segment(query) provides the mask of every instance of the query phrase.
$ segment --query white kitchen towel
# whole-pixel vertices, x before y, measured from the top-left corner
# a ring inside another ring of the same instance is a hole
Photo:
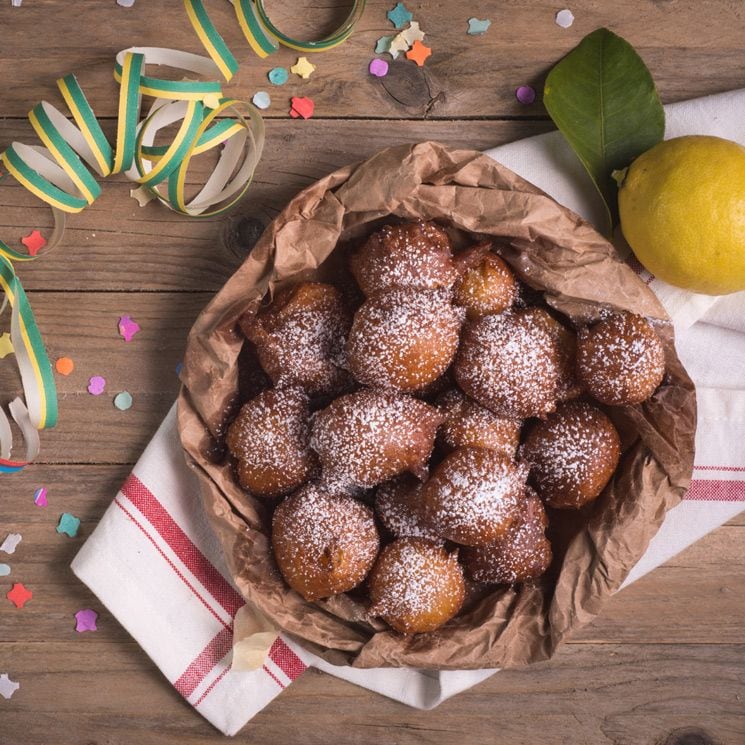
[[[275,642],[262,668],[253,672],[230,671],[232,619],[244,602],[232,584],[201,505],[196,479],[186,466],[176,433],[175,409],[171,411],[100,522],[73,562],[72,568],[147,652],[177,690],[204,716],[225,734],[234,734],[310,665],[418,708],[429,708],[492,675],[495,671],[361,670],[332,666],[285,639]],[[745,345],[745,294],[718,299],[684,293],[643,275],[673,315],[678,333],[678,350],[698,388],[699,427],[696,438],[697,451],[693,485],[686,499],[667,514],[663,526],[625,584],[633,582],[745,508]],[[527,139],[489,151],[491,155],[590,220],[599,215],[597,197],[584,172],[557,133]],[[716,134],[745,143],[745,90],[667,106],[668,136],[690,133]]]

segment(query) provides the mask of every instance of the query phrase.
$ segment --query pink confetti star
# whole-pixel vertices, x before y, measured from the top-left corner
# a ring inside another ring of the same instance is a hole
[[[15,583],[10,591],[5,595],[18,609],[23,608],[28,601],[32,599],[33,595],[32,591],[28,590],[22,583]]]
[[[30,234],[21,238],[21,241],[26,247],[30,256],[36,256],[41,249],[46,245],[47,241],[38,230],[33,230]]]
[[[46,487],[41,487],[36,489],[34,493],[34,504],[39,507],[44,507],[48,506],[47,495],[47,491]]]
[[[87,387],[88,392],[92,395],[97,396],[103,394],[105,390],[106,382],[105,378],[98,376],[93,376],[89,379],[89,383]]]
[[[120,316],[118,325],[119,333],[126,342],[130,342],[132,339],[141,329],[138,323],[132,319],[129,315]]]
[[[76,632],[81,633],[88,631],[97,631],[97,627],[96,622],[98,617],[98,613],[91,609],[83,609],[75,613],[76,625]]]

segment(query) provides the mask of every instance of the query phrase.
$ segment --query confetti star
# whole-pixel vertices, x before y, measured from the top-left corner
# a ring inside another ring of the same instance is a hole
[[[377,77],[383,77],[388,74],[389,68],[388,63],[384,60],[376,58],[371,61],[368,68],[370,73],[371,74]]]
[[[491,21],[488,19],[480,20],[474,17],[468,19],[468,26],[467,35],[481,35],[485,33],[491,25]]]
[[[38,230],[34,230],[28,235],[21,238],[21,241],[26,247],[30,256],[36,256],[41,249],[46,245],[47,241]]]
[[[411,47],[402,34],[399,34],[392,39],[388,52],[393,59],[398,59],[399,54],[407,52]]]
[[[74,362],[71,358],[67,357],[61,357],[56,360],[55,364],[55,368],[58,373],[65,376],[69,376],[73,372],[75,367]]]
[[[140,207],[144,207],[148,203],[156,198],[150,189],[144,186],[140,186],[129,191],[131,197],[137,201]]]
[[[407,42],[410,46],[416,41],[422,41],[426,34],[421,30],[418,22],[412,21],[409,27],[403,31],[400,34]]]
[[[393,24],[396,29],[402,29],[407,23],[411,22],[413,18],[413,14],[407,10],[403,3],[399,2],[394,8],[387,12],[387,17]]]
[[[431,49],[419,41],[415,41],[411,49],[406,54],[407,59],[415,61],[418,66],[423,66],[425,61],[432,53]]]
[[[34,504],[39,507],[44,507],[48,506],[47,495],[47,491],[46,487],[41,487],[36,489],[34,493]]]
[[[0,544],[0,550],[8,554],[12,554],[15,552],[17,545],[21,542],[22,538],[21,534],[15,533],[11,533],[7,535],[2,544]]]
[[[135,335],[141,330],[140,326],[128,315],[124,315],[119,318],[118,327],[119,333],[126,342],[130,342]]]
[[[16,691],[20,688],[20,684],[10,679],[6,673],[0,674],[0,695],[7,700],[11,698]]]
[[[375,50],[375,54],[382,54],[389,51],[391,43],[394,38],[394,34],[390,36],[383,36],[378,39],[376,43]]]
[[[308,119],[314,114],[314,102],[311,98],[305,97],[291,97],[291,105],[290,114],[292,118],[299,118]]]
[[[97,631],[96,621],[98,617],[98,613],[91,609],[83,609],[75,613],[76,625],[76,632],[81,633],[88,631]]]
[[[11,572],[11,568],[8,564],[2,563],[0,563],[0,576],[9,576]]]
[[[12,345],[10,334],[8,332],[0,334],[0,359],[2,359],[8,355],[13,353],[14,349]]]
[[[291,72],[304,79],[308,79],[315,70],[316,66],[309,62],[307,58],[303,56],[298,58],[296,64],[290,67]]]
[[[32,599],[33,595],[32,591],[28,590],[22,583],[15,583],[10,590],[5,596],[18,608],[23,608],[26,603]]]
[[[80,519],[68,513],[63,513],[60,517],[59,522],[56,528],[56,532],[60,534],[64,534],[73,539],[77,534],[80,524]]]

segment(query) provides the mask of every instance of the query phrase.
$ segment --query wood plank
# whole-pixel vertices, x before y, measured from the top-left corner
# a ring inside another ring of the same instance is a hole
[[[3,501],[3,522],[0,539],[8,532],[20,532],[24,537],[15,554],[6,560],[13,568],[9,581],[22,581],[35,591],[35,598],[20,614],[8,603],[0,602],[0,639],[33,642],[74,640],[71,617],[80,607],[100,608],[100,604],[69,570],[69,563],[98,522],[130,469],[125,465],[60,466],[40,464],[17,475],[9,483],[13,486]],[[599,618],[573,637],[572,644],[745,644],[738,599],[745,597],[745,559],[740,548],[745,541],[745,527],[730,524],[710,534],[609,601]],[[100,639],[118,643],[128,641],[128,635],[106,611],[102,610]],[[71,539],[54,531],[60,512],[67,511],[82,519],[78,537]],[[34,489],[43,485],[48,489],[48,508],[36,508],[32,502]],[[690,598],[707,598],[706,603],[692,603]]]
[[[429,140],[443,141],[454,146],[484,149],[549,130],[547,122],[462,122],[456,126],[448,122],[389,122],[384,126],[374,121],[339,121],[329,128],[328,123],[310,120],[306,122],[284,121],[271,122],[265,151],[250,191],[232,217],[201,220],[185,218],[152,201],[142,209],[128,194],[133,185],[121,176],[105,180],[102,197],[80,214],[69,216],[62,246],[36,262],[18,268],[26,289],[83,290],[218,290],[244,257],[229,248],[235,242],[226,237],[241,217],[251,217],[266,225],[298,191],[336,169],[365,158],[386,147]],[[0,222],[0,238],[21,248],[20,237],[33,229],[51,226],[51,213],[47,206],[9,178],[0,187],[0,199],[4,204]],[[0,144],[18,138],[30,141],[28,124],[10,120],[0,120]],[[205,163],[197,158],[193,178],[206,178]]]
[[[110,463],[133,463],[137,459],[175,399],[178,389],[176,366],[182,357],[188,332],[198,314],[211,296],[207,293],[66,293],[45,292],[29,294],[52,361],[61,356],[70,356],[75,363],[75,370],[67,377],[56,374],[59,398],[60,420],[56,429],[43,431],[41,462]],[[21,390],[14,365],[4,364],[0,366],[0,388],[2,400],[7,400]],[[121,314],[129,314],[143,329],[128,344],[118,335],[117,324]],[[106,394],[93,396],[86,391],[89,377],[101,374],[107,381]],[[112,401],[116,393],[127,390],[135,401],[130,410],[122,412],[114,408]]]
[[[739,672],[745,662],[745,646],[604,645],[590,648],[578,645],[566,647],[554,660],[528,669],[502,672],[431,711],[417,711],[316,671],[308,671],[247,725],[233,742],[366,745],[375,741],[405,745],[453,742],[454,738],[473,745],[525,745],[536,742],[536,732],[544,744],[635,745],[666,742],[666,737],[691,727],[711,739],[671,741],[739,745],[745,728],[742,700],[745,692]],[[56,745],[71,745],[84,742],[113,744],[168,745],[219,743],[225,740],[180,698],[134,644],[102,644],[90,633],[73,645],[58,642],[0,644],[0,653],[22,686],[3,713],[1,736],[7,745],[48,745],[52,736]]]
[[[526,108],[515,101],[514,89],[528,83],[540,89],[547,70],[586,34],[603,25],[629,39],[647,63],[666,102],[744,86],[745,50],[742,44],[745,22],[739,3],[728,0],[708,0],[704,14],[698,0],[679,0],[675,3],[634,0],[613,4],[576,0],[571,5],[577,20],[569,30],[560,29],[554,22],[556,3],[515,0],[507,6],[486,0],[474,0],[465,7],[448,3],[410,5],[433,50],[421,80],[422,95],[413,96],[413,105],[405,107],[385,92],[384,82],[366,75],[377,37],[394,32],[384,13],[394,4],[389,0],[371,0],[349,42],[312,60],[319,68],[307,82],[294,76],[281,90],[268,85],[265,74],[273,65],[292,65],[297,55],[286,49],[266,60],[258,60],[241,37],[227,3],[212,0],[206,4],[242,66],[228,92],[248,98],[258,89],[270,89],[275,101],[267,115],[286,118],[290,95],[310,95],[316,102],[316,117],[494,117],[544,114],[540,103]],[[55,78],[76,71],[98,116],[116,116],[116,89],[112,79],[114,53],[131,45],[168,47],[195,52],[202,51],[178,0],[139,3],[127,11],[111,3],[83,3],[77,12],[65,12],[56,0],[36,0],[17,10],[4,2],[0,8],[0,26],[3,30],[3,116],[22,117],[40,99],[56,100]],[[317,2],[300,0],[279,11],[278,24],[289,21],[298,34],[322,28],[348,4],[340,0],[325,4],[318,23],[302,24],[306,8],[318,19]],[[465,35],[469,16],[492,18],[493,24],[483,37]],[[395,62],[396,70],[415,71],[412,62]]]

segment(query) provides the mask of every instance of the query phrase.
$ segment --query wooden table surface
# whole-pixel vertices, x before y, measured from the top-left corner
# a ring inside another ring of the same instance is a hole
[[[62,248],[20,271],[53,359],[66,354],[76,361],[73,375],[58,378],[61,417],[57,429],[44,433],[40,463],[0,482],[0,540],[8,531],[22,532],[23,542],[11,558],[12,574],[0,582],[0,668],[23,686],[9,702],[0,698],[0,745],[178,745],[222,742],[221,736],[182,700],[131,638],[71,574],[69,565],[173,401],[178,386],[175,370],[193,319],[240,262],[245,241],[234,239],[242,217],[267,222],[301,188],[334,169],[390,145],[430,139],[482,149],[552,129],[540,102],[526,107],[516,102],[513,89],[525,83],[540,87],[548,68],[590,31],[604,24],[632,42],[650,67],[665,103],[745,85],[745,9],[739,0],[571,0],[576,23],[564,31],[552,21],[561,4],[532,0],[408,3],[434,51],[422,72],[407,62],[395,63],[387,80],[370,79],[366,70],[376,38],[392,31],[384,15],[394,1],[371,0],[350,42],[313,60],[318,69],[308,82],[293,77],[283,88],[272,88],[264,78],[269,67],[294,63],[295,55],[284,49],[268,62],[257,59],[241,39],[226,3],[216,0],[207,3],[242,67],[230,91],[247,98],[260,88],[271,91],[266,148],[248,197],[231,218],[190,222],[153,203],[141,209],[129,196],[130,184],[122,178],[108,179],[96,204],[70,220]],[[745,744],[745,514],[717,530],[612,600],[600,617],[566,644],[552,661],[523,670],[502,673],[429,712],[421,712],[310,670],[248,724],[235,741],[249,743],[486,743]],[[74,70],[108,133],[113,133],[117,91],[111,75],[114,53],[130,45],[158,45],[201,52],[178,0],[140,0],[129,10],[110,0],[25,0],[20,9],[3,0],[0,15],[0,150],[14,139],[36,142],[25,115],[41,98],[57,103],[55,78]],[[49,210],[19,187],[7,182],[1,186],[0,237],[12,243],[34,228],[49,228]],[[109,393],[127,389],[134,395],[133,409],[118,413],[109,394],[95,398],[86,392],[88,377],[97,373],[107,378]],[[306,94],[314,98],[317,112],[308,122],[287,117],[289,96]],[[76,635],[73,614],[86,606],[101,611],[98,633]],[[284,2],[300,31],[304,8],[318,7],[324,23],[340,3]],[[3,598],[13,580],[33,589],[35,599],[20,611]],[[134,343],[124,344],[116,332],[117,318],[128,313],[143,326]],[[53,529],[62,510],[83,519],[77,539],[60,536]],[[0,365],[0,387],[6,401],[19,386],[11,365]],[[493,20],[485,37],[466,36],[466,20],[472,16]],[[49,508],[34,507],[32,492],[41,485],[49,490]]]

